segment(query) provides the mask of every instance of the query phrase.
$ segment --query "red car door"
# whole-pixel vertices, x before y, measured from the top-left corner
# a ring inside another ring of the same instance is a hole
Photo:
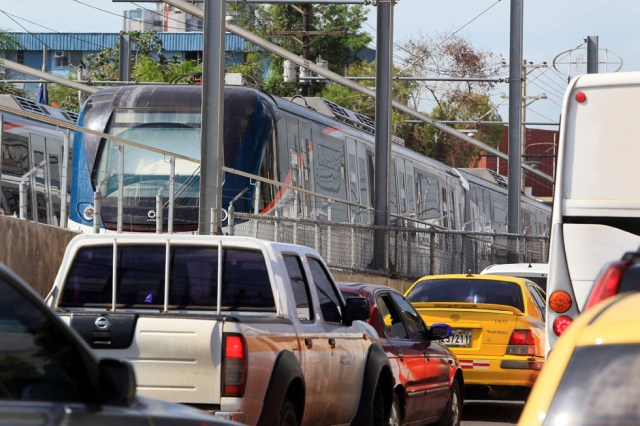
[[[425,358],[424,353],[425,343],[411,338],[410,330],[407,326],[401,311],[393,301],[392,293],[386,291],[376,292],[376,302],[384,334],[381,339],[383,347],[390,359],[391,364],[398,364],[398,379],[405,388],[406,402],[404,421],[411,422],[424,418],[425,397],[427,392],[428,383],[425,376]]]
[[[447,356],[447,351],[438,343],[426,340],[427,327],[419,314],[407,299],[400,294],[392,293],[391,295],[394,301],[398,306],[402,314],[404,322],[409,332],[410,337],[414,342],[414,347],[420,350],[424,361],[424,375],[422,379],[425,396],[422,412],[423,419],[439,415],[446,408],[449,397],[450,356]]]

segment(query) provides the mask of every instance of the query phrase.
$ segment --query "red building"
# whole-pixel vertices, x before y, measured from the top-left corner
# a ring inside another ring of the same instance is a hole
[[[555,176],[555,172],[557,148],[559,137],[559,131],[555,130],[551,130],[528,128],[526,129],[525,146],[522,155],[522,162],[543,172],[551,176]],[[530,191],[531,195],[544,199],[551,199],[553,195],[553,183],[537,175],[525,170],[524,186],[526,191]],[[478,165],[478,167],[491,169],[504,176],[508,176],[508,161],[490,154],[483,155]],[[499,150],[504,153],[508,154],[508,126],[505,126],[505,130],[502,134]]]

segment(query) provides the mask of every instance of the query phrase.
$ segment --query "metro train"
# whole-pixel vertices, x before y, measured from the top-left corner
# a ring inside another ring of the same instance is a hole
[[[266,179],[262,180],[226,172],[222,189],[222,205],[227,208],[233,205],[234,211],[324,220],[329,216],[332,222],[369,224],[373,222],[374,178],[374,122],[369,118],[321,98],[278,98],[257,89],[243,86],[226,86],[224,90],[224,163],[226,167]],[[73,174],[68,225],[73,229],[92,232],[95,211],[94,194],[98,189],[102,196],[100,233],[117,230],[118,198],[122,200],[122,232],[155,232],[157,216],[163,218],[163,230],[168,227],[169,189],[173,185],[173,232],[196,232],[198,226],[199,164],[182,159],[176,159],[173,182],[166,156],[127,145],[123,157],[116,142],[76,131],[73,147]],[[408,149],[397,139],[392,147],[389,211],[393,221],[405,219],[447,230],[507,232],[507,193],[503,177],[484,169],[456,169]],[[81,109],[78,124],[108,134],[196,159],[200,159],[200,143],[202,88],[195,85],[159,85],[155,86],[126,86],[106,88],[90,96]],[[522,194],[521,229],[534,236],[546,236],[551,212],[549,205]],[[160,193],[163,198],[163,213],[156,212],[156,197]],[[286,187],[267,184],[267,180],[287,183]]]
[[[61,222],[61,198],[63,169],[64,143],[63,133],[55,126],[30,118],[0,110],[0,149],[1,153],[0,170],[0,214],[20,216],[20,184],[24,182],[26,191],[25,218],[38,222],[59,226]],[[30,99],[3,93],[0,97],[0,105],[16,110],[24,111],[74,124],[77,120],[77,113],[58,109],[38,103]]]

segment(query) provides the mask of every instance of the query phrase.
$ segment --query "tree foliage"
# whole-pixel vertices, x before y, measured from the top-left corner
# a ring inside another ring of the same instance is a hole
[[[171,82],[188,81],[195,72],[201,70],[201,65],[193,61],[180,62],[178,57],[166,57],[163,53],[162,41],[155,31],[132,31],[120,33],[130,36],[130,45],[134,46],[131,61],[131,79],[141,82]],[[117,81],[119,77],[119,66],[120,62],[119,47],[119,41],[115,46],[107,48],[97,53],[88,55],[86,59],[88,63],[87,70],[87,79],[94,81]]]
[[[474,48],[468,41],[452,34],[435,38],[419,37],[406,42],[401,46],[407,55],[402,69],[416,77],[431,77],[441,80],[416,82],[415,90],[411,95],[409,105],[417,109],[426,97],[435,103],[430,115],[433,120],[475,122],[474,124],[448,124],[460,131],[471,134],[479,140],[493,147],[497,147],[504,127],[496,124],[479,124],[480,121],[501,121],[501,117],[496,111],[496,106],[492,105],[489,96],[495,86],[496,81],[477,81],[481,80],[495,80],[500,73],[503,59],[489,51],[485,51]],[[424,125],[424,130],[420,132],[423,139],[418,150],[434,158],[456,167],[471,167],[477,163],[481,151],[465,142],[432,126]]]
[[[367,10],[362,6],[350,6],[334,4],[314,5],[302,5],[282,4],[263,5],[243,4],[229,5],[229,10],[236,11],[240,26],[298,55],[306,54],[306,58],[315,63],[320,58],[328,61],[329,69],[342,75],[349,65],[358,61],[357,55],[372,39],[369,33],[362,30],[362,26],[366,20]],[[263,52],[250,55],[248,68],[234,67],[233,71],[243,69],[245,73],[261,80],[261,76],[267,76],[261,83],[264,89],[271,93],[282,96],[292,96],[299,93],[301,85],[297,83],[285,83],[282,73],[284,59],[276,55]],[[321,90],[325,83],[309,83],[311,87],[310,93],[316,93]],[[255,70],[247,73],[247,68]]]
[[[18,44],[11,34],[7,30],[0,29],[0,57],[6,57],[7,53],[18,48]],[[23,90],[19,89],[13,84],[4,82],[0,82],[0,94],[11,94],[21,96],[25,95]],[[3,71],[0,71],[0,79],[7,79],[7,73]]]

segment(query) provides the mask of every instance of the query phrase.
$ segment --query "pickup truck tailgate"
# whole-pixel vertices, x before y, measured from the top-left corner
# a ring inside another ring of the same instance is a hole
[[[221,363],[221,351],[210,346],[216,342],[221,342],[223,321],[213,321],[211,316],[199,318],[193,315],[188,318],[170,317],[161,314],[109,313],[84,312],[59,315],[66,321],[93,347],[99,357],[125,359],[132,363],[136,374],[138,392],[143,395],[170,401],[209,404],[219,403],[220,399],[219,367]]]

